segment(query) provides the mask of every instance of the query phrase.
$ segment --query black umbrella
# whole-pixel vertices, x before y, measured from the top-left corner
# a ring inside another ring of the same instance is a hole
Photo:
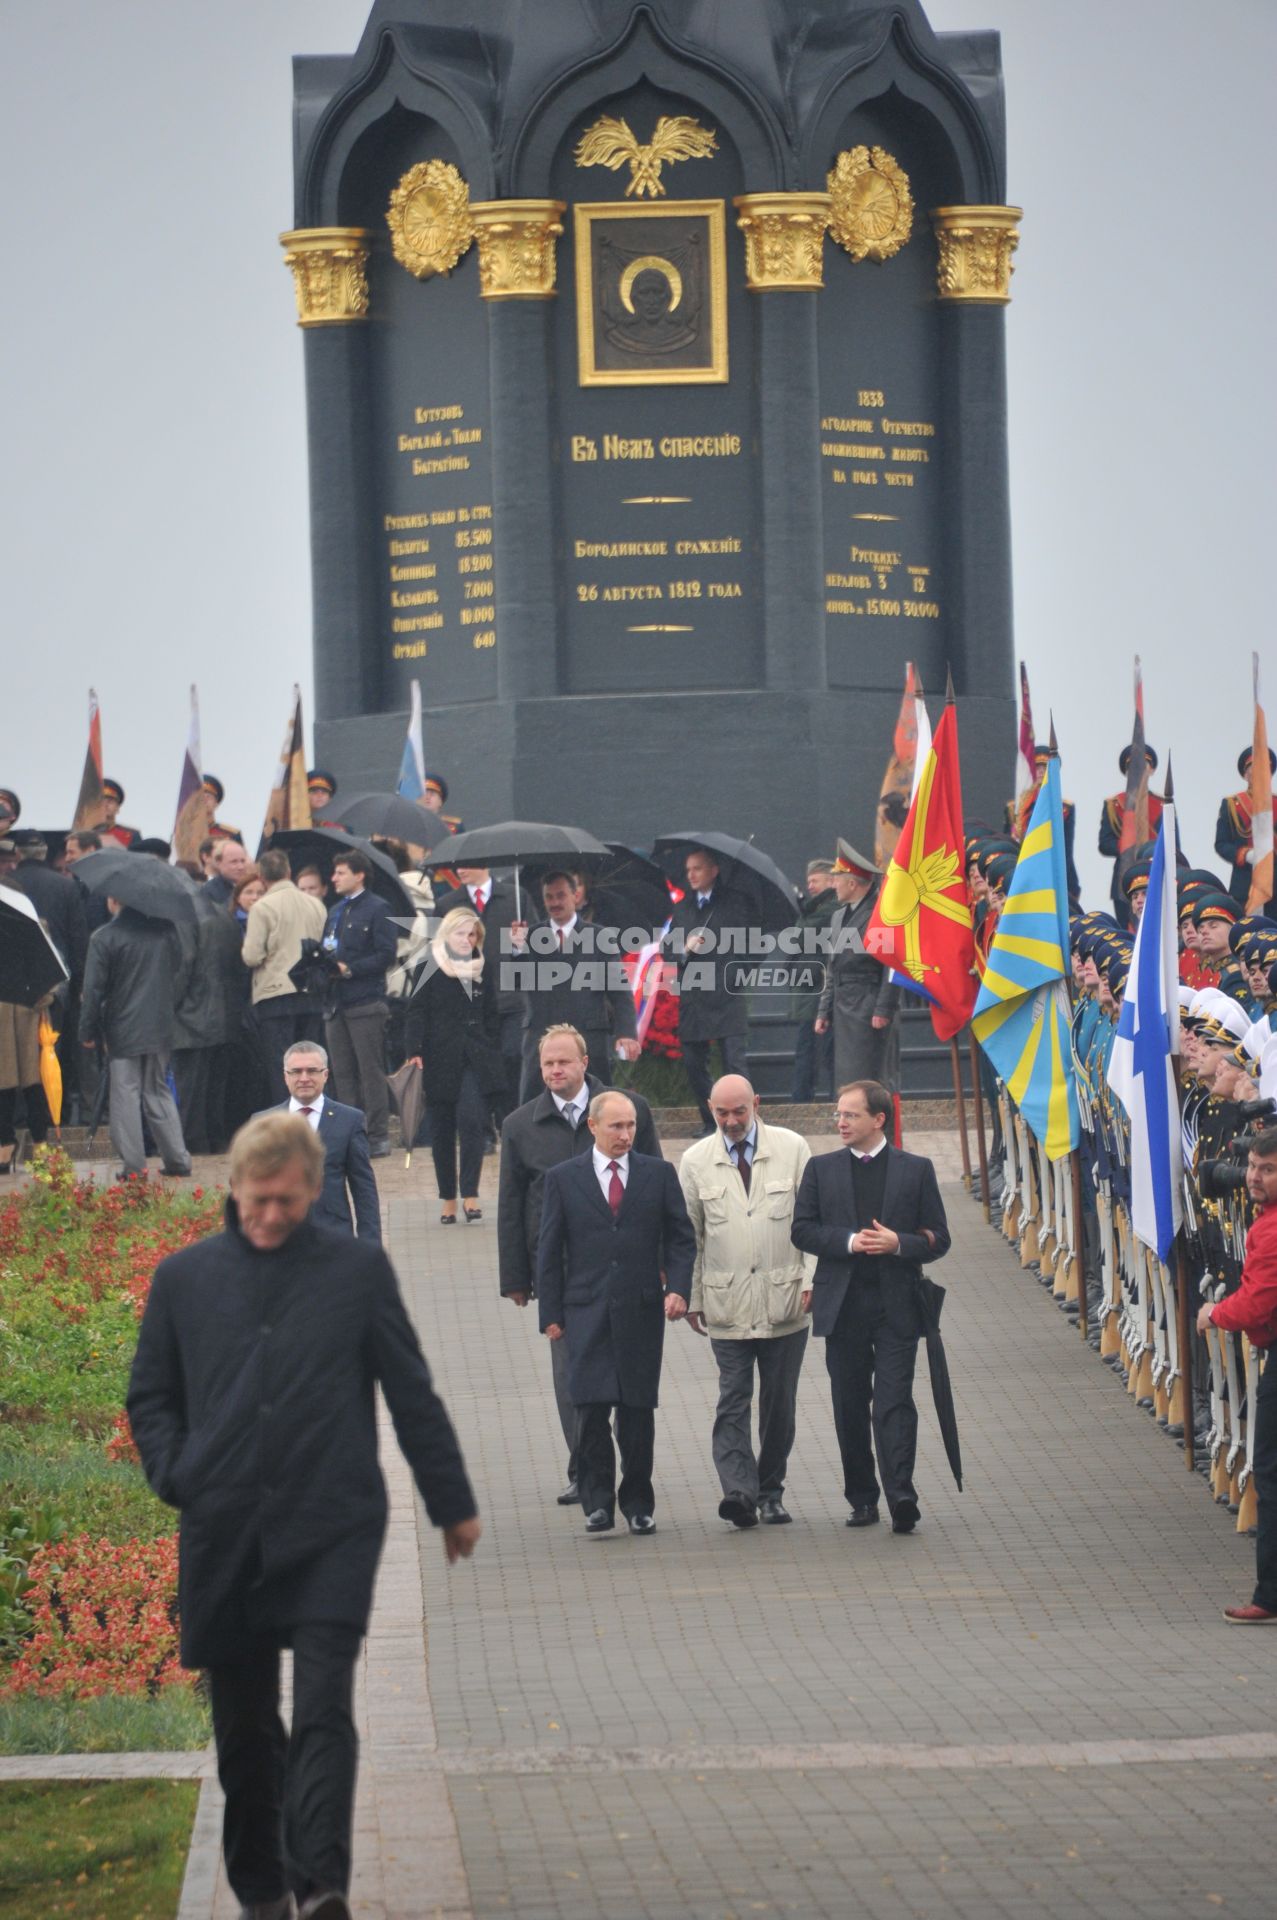
[[[797,890],[771,857],[748,841],[714,831],[699,832],[683,831],[657,837],[652,852],[681,887],[686,887],[685,862],[687,854],[698,849],[711,853],[723,873],[724,884],[747,897],[761,930],[778,932],[795,924],[801,907]]]
[[[672,904],[665,875],[660,867],[624,844],[608,842],[608,859],[590,867],[589,898],[595,921],[616,927],[638,926],[659,929],[669,917]]]
[[[196,888],[189,877],[155,856],[121,849],[105,849],[87,854],[75,863],[75,877],[94,894],[111,897],[146,916],[180,925],[195,925],[197,917],[195,903]]]
[[[357,797],[341,806],[342,825],[350,832],[362,835],[381,835],[397,839],[410,846],[430,849],[452,838],[451,831],[440,815],[411,801],[396,793],[368,793]]]
[[[555,861],[571,867],[589,866],[608,857],[608,847],[582,829],[550,823],[507,821],[451,836],[446,846],[435,850],[423,865],[457,868],[486,868],[512,865],[515,869],[516,911],[521,918],[520,868],[530,863],[539,866]]]
[[[945,1351],[939,1328],[940,1317],[946,1290],[924,1275],[917,1282],[919,1304],[923,1322],[932,1395],[946,1454],[958,1488],[962,1490],[962,1464],[954,1401]]]
[[[41,924],[35,907],[25,893],[0,885],[0,1001],[32,1008],[52,990],[69,978],[68,971]]]
[[[268,847],[277,847],[288,852],[295,867],[312,862],[320,864],[327,878],[335,860],[342,851],[359,850],[370,862],[369,889],[387,902],[395,914],[411,921],[416,918],[414,904],[400,880],[394,863],[386,853],[365,839],[339,829],[311,827],[279,830],[266,841]]]

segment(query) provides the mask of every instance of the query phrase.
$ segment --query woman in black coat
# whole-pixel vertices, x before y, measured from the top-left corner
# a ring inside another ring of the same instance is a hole
[[[457,907],[444,915],[410,1002],[405,1028],[406,1051],[422,1068],[443,1224],[455,1222],[459,1149],[462,1204],[468,1222],[482,1218],[478,1195],[488,1117],[500,1106],[507,1080],[499,1043],[499,1016],[495,959],[489,964],[483,952],[484,926],[471,908]]]

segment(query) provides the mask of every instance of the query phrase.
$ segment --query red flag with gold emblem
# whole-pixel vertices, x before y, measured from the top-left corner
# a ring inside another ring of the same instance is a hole
[[[900,984],[929,1001],[936,1037],[947,1042],[968,1022],[976,997],[974,932],[963,864],[964,845],[956,709],[951,697],[943,713],[917,785],[911,809],[888,867],[865,935],[868,952],[893,971]]]

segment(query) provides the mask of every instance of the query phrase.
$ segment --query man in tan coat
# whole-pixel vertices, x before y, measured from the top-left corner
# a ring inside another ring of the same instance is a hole
[[[258,865],[267,890],[249,911],[242,950],[243,963],[252,970],[252,1002],[274,1104],[281,1104],[289,1098],[281,1064],[287,1048],[299,1041],[317,1042],[323,1038],[322,1010],[312,998],[297,991],[289,971],[300,961],[303,940],[321,941],[327,915],[322,901],[302,892],[292,881],[287,854],[274,848],[262,853]]]
[[[797,1253],[790,1238],[795,1197],[811,1152],[802,1136],[761,1122],[758,1099],[745,1077],[734,1074],[718,1079],[708,1095],[716,1130],[684,1152],[679,1175],[698,1246],[688,1320],[697,1332],[708,1332],[719,1371],[720,1391],[712,1438],[713,1455],[723,1492],[718,1514],[739,1528],[789,1523],[783,1500],[786,1469],[795,1434],[797,1386],[807,1342],[814,1259]],[[751,1418],[755,1365],[759,1376],[759,1452],[752,1447]]]

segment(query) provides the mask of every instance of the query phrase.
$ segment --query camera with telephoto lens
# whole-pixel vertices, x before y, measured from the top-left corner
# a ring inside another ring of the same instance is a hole
[[[1245,1188],[1246,1180],[1246,1160],[1254,1143],[1266,1130],[1265,1123],[1277,1109],[1277,1102],[1268,1099],[1246,1108],[1248,1123],[1247,1130],[1231,1139],[1220,1158],[1202,1163],[1199,1176],[1200,1191],[1204,1197],[1220,1199]]]

